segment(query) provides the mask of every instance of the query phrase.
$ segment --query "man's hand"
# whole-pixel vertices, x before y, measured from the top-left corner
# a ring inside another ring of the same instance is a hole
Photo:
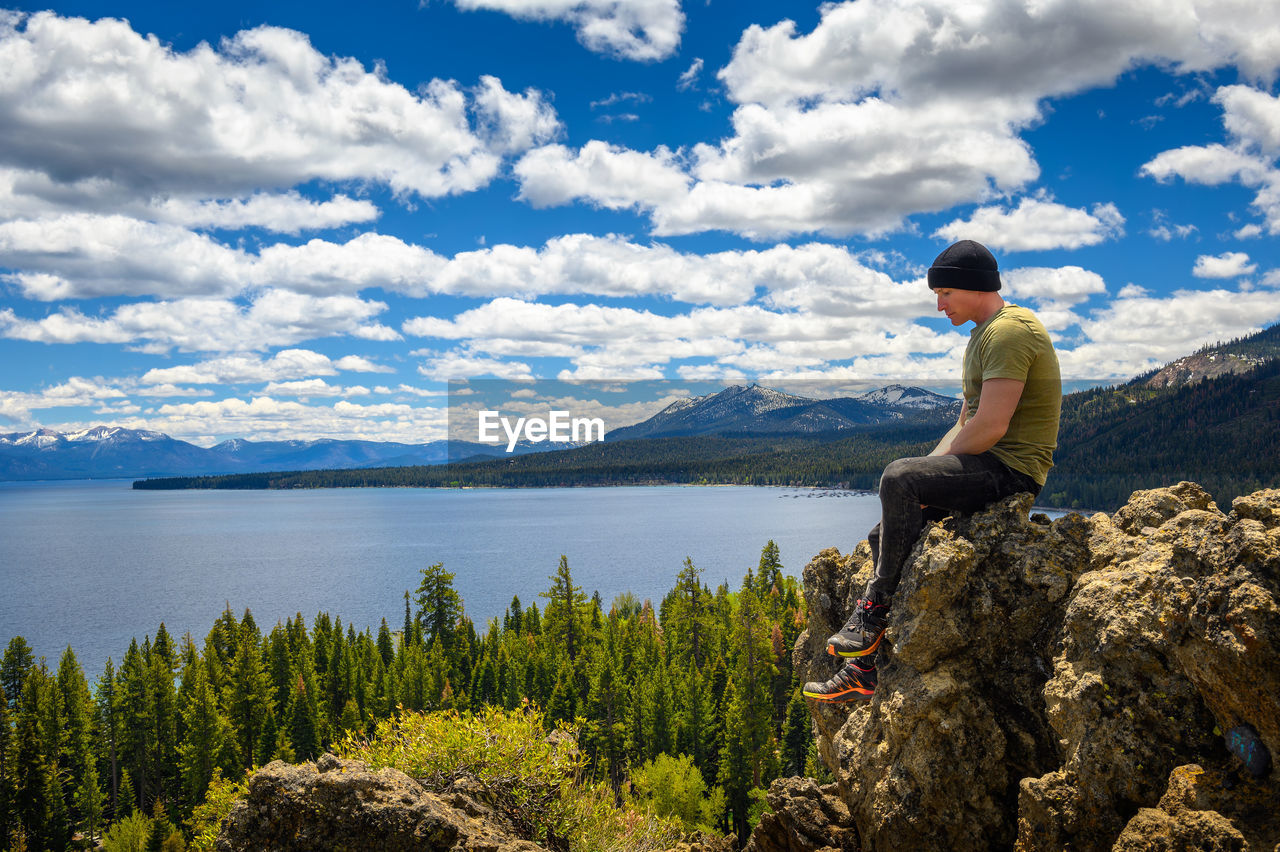
[[[997,378],[983,381],[979,407],[951,442],[944,454],[961,455],[976,455],[988,450],[997,443],[1006,432],[1025,385],[1021,380]]]

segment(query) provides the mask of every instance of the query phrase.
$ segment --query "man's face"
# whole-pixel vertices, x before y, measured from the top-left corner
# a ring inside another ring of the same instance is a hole
[[[937,310],[944,313],[955,327],[967,322],[979,320],[980,308],[984,294],[979,291],[945,288],[938,288],[934,290],[937,301]]]

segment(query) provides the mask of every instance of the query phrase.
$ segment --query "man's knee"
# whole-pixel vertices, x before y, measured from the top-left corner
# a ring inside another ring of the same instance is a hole
[[[880,488],[883,493],[887,486],[891,490],[904,488],[912,475],[917,469],[919,459],[911,458],[900,458],[888,464],[883,471],[880,481]]]

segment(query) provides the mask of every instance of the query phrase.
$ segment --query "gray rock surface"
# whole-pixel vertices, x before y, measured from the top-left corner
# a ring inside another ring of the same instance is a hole
[[[833,788],[821,788],[813,779],[797,777],[775,779],[765,796],[770,810],[764,812],[743,852],[854,852],[859,848],[856,832],[849,818],[848,810]]]
[[[403,773],[393,769],[369,770],[364,763],[324,755],[318,762],[293,765],[275,761],[253,774],[246,799],[236,804],[223,824],[216,846],[218,852],[291,852],[297,850],[342,850],[346,852],[445,852],[534,852],[542,848],[517,836],[501,817],[464,792],[445,797],[434,795]]]

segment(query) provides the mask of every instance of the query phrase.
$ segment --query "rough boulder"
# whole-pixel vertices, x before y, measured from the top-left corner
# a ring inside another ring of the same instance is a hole
[[[821,756],[836,778],[835,791],[864,850],[1084,850],[1267,849],[1280,844],[1280,782],[1243,773],[1224,745],[1224,731],[1251,724],[1272,754],[1280,754],[1280,489],[1237,498],[1224,514],[1197,484],[1184,484],[1138,493],[1114,515],[1029,516],[1029,495],[1008,498],[975,515],[950,518],[927,529],[910,558],[892,608],[875,699],[859,706],[811,703]],[[810,621],[793,654],[801,679],[825,680],[838,664],[825,653],[825,638],[839,628],[870,574],[870,552],[864,541],[851,555],[826,549],[803,570]],[[780,794],[773,810],[785,814],[790,806]]]
[[[215,847],[220,852],[285,852],[325,849],[352,852],[469,852],[537,852],[543,847],[519,838],[514,829],[482,801],[464,791],[436,796],[405,774],[393,769],[369,770],[366,764],[325,755],[318,762],[292,765],[276,760],[253,775],[246,798],[235,805],[223,825]]]

